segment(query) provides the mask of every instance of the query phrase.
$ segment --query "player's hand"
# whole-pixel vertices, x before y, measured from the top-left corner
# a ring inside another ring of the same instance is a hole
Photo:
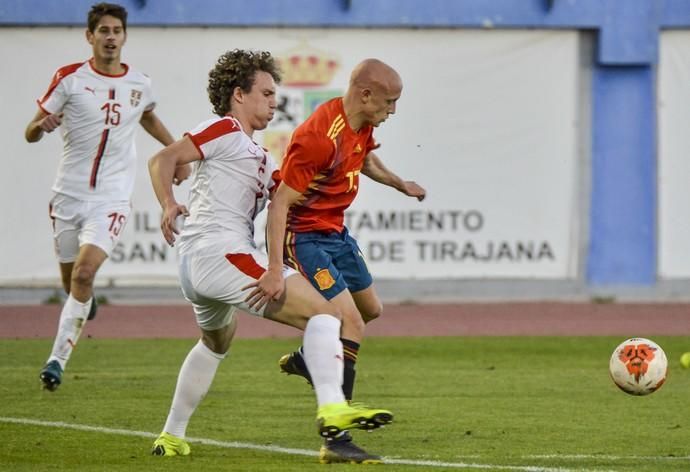
[[[46,133],[50,133],[60,126],[64,115],[64,113],[57,114],[50,114],[44,117],[39,123],[39,128]]]
[[[175,203],[166,207],[163,213],[161,221],[161,230],[166,241],[173,248],[176,239],[175,235],[180,233],[177,223],[177,218],[181,216],[185,217],[190,215],[185,205]]]
[[[414,197],[418,199],[418,201],[423,201],[426,196],[426,190],[415,182],[413,181],[405,181],[403,189],[400,190],[408,196]]]
[[[280,271],[273,271],[269,270],[263,273],[258,280],[242,288],[242,290],[252,290],[245,299],[245,301],[251,309],[258,311],[260,310],[271,301],[280,299],[285,289],[285,283],[283,278],[282,267]]]
[[[179,185],[191,175],[192,169],[191,164],[184,164],[175,168],[175,172],[173,178],[173,185]]]

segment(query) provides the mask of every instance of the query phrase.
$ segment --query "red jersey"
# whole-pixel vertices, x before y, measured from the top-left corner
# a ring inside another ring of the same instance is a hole
[[[358,193],[359,177],[366,155],[377,146],[374,140],[372,126],[366,126],[356,132],[349,126],[343,106],[342,98],[335,98],[319,106],[313,114],[294,131],[281,167],[281,178],[291,188],[303,194],[302,198],[290,208],[287,221],[287,230],[294,232],[323,231],[342,231],[345,211],[350,205]]]

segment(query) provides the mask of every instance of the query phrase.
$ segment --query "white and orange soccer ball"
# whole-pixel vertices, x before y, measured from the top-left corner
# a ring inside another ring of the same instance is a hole
[[[659,389],[667,378],[667,358],[662,348],[651,340],[643,338],[630,338],[618,345],[613,352],[610,360],[609,369],[611,377],[616,385],[625,392],[632,395],[647,395]]]

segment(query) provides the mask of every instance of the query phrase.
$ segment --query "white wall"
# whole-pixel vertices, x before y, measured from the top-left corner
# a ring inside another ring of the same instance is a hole
[[[661,34],[659,67],[658,72],[659,170],[658,179],[659,193],[659,239],[658,250],[659,276],[664,279],[683,278],[690,278],[690,133],[688,129],[690,125],[690,31],[666,31]]]
[[[379,57],[398,69],[405,83],[397,114],[380,127],[375,135],[383,145],[379,153],[388,166],[407,179],[416,180],[428,189],[428,198],[422,204],[364,178],[349,220],[375,276],[398,278],[574,278],[577,274],[578,221],[577,170],[579,41],[577,32],[547,31],[246,29],[130,28],[123,60],[150,75],[159,99],[158,114],[177,137],[211,114],[206,91],[207,73],[220,53],[233,48],[270,49],[275,55],[316,49],[337,59],[338,68],[330,83],[315,89],[285,85],[280,94],[290,98],[292,110],[300,121],[306,116],[300,105],[313,91],[343,92],[352,66],[366,57]],[[23,129],[36,111],[35,99],[43,94],[55,69],[63,65],[88,59],[91,53],[80,28],[1,28],[0,33],[0,57],[3,67],[1,134],[5,163],[0,184],[2,221],[0,283],[33,283],[58,280],[46,204],[62,146],[57,132],[30,146],[23,139]],[[122,247],[100,271],[101,283],[109,277],[119,284],[141,279],[175,280],[175,256],[157,233],[159,209],[148,180],[145,162],[159,147],[143,130],[139,135],[140,169],[134,196],[134,212],[122,240]],[[381,215],[385,219],[406,218],[407,225],[386,230],[370,223]],[[272,127],[267,133],[289,133],[292,127],[283,122]],[[423,223],[429,214],[442,221],[440,229]],[[185,187],[177,194],[184,199]]]

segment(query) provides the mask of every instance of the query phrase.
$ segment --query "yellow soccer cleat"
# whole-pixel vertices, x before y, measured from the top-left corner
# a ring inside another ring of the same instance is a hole
[[[152,451],[152,455],[161,456],[166,456],[170,457],[178,455],[185,456],[190,454],[190,446],[186,441],[170,434],[163,432],[156,440],[153,445]]]
[[[335,437],[345,430],[354,429],[373,430],[393,422],[393,414],[387,410],[367,408],[366,406],[359,404],[348,404],[348,402],[337,403],[320,406],[317,413],[317,426],[319,433],[322,437],[329,438]]]

